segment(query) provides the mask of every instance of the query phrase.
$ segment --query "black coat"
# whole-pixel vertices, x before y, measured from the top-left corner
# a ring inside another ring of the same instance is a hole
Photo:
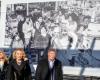
[[[24,25],[25,20],[23,21],[19,21],[17,31],[18,29],[19,38],[23,41],[23,45],[25,41],[24,34],[22,31],[23,23]]]
[[[50,71],[49,66],[48,59],[43,59],[45,60],[41,60],[38,65],[36,71],[36,75],[35,76],[36,80],[50,80]],[[56,59],[54,63],[55,73],[55,80],[63,80],[62,67],[62,66],[60,61]]]
[[[0,80],[7,80],[7,76],[8,68],[8,64],[6,63],[4,63],[3,70],[0,69]]]
[[[31,70],[29,65],[28,62],[29,61],[22,61],[21,65],[18,65],[15,60],[11,61],[9,64],[8,71],[7,80],[32,80],[31,74]]]

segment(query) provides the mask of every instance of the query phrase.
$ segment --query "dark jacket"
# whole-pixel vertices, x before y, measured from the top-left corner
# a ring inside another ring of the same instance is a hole
[[[32,80],[31,75],[31,71],[30,67],[28,63],[28,61],[22,61],[21,65],[18,65],[15,60],[11,61],[9,64],[8,71],[7,80]]]
[[[22,21],[19,21],[17,31],[18,29],[19,38],[23,41],[23,45],[25,41],[24,34],[22,31],[23,29],[22,30],[23,26],[23,25],[25,21],[26,20]]]
[[[4,63],[3,70],[0,69],[0,80],[7,80],[7,76],[8,68],[8,64],[6,63]]]
[[[50,80],[50,71],[49,66],[48,59],[43,59],[45,60],[41,60],[38,65],[36,71],[36,75],[35,76],[36,80]],[[55,80],[63,80],[62,67],[62,66],[60,61],[56,59],[54,63],[55,75]]]

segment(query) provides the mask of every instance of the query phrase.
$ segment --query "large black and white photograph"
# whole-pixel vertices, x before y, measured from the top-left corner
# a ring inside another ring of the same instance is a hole
[[[21,48],[34,49],[33,53],[30,54],[38,54],[38,58],[40,59],[46,55],[46,51],[50,48],[53,48],[57,50],[57,58],[62,61],[63,66],[64,65],[71,66],[76,66],[95,67],[100,67],[100,42],[100,1],[98,0],[68,0],[64,1],[57,1],[41,2],[23,3],[11,4],[7,4],[6,11],[6,16],[5,41],[4,46],[8,48]]]

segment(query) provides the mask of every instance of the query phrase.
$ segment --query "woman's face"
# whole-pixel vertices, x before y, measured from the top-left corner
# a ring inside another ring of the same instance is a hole
[[[4,54],[2,53],[0,53],[0,68],[3,67],[5,61],[4,56]]]
[[[26,18],[26,22],[28,23],[30,19],[31,18]]]
[[[16,41],[20,40],[20,39],[19,35],[16,35],[15,40],[18,40]]]
[[[4,54],[2,53],[0,53],[0,65],[2,65],[2,67],[5,61]]]
[[[22,51],[18,50],[18,52],[17,50],[15,56],[17,60],[22,60],[23,59],[23,55]]]
[[[4,59],[4,57],[3,53],[0,53],[0,60]]]
[[[39,22],[42,22],[43,20],[42,16],[41,18],[40,16],[38,19]]]
[[[73,21],[71,16],[69,16],[68,21]]]

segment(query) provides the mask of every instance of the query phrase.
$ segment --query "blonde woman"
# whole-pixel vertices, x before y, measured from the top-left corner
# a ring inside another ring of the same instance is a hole
[[[13,59],[12,60],[9,64],[9,68],[8,69],[9,72],[8,73],[7,80],[31,80],[31,70],[29,65],[28,60],[26,57],[26,55],[23,49],[16,49],[13,53],[12,55]]]
[[[7,57],[6,56],[4,52],[2,51],[0,51],[0,80],[6,80],[7,78],[8,65]]]

